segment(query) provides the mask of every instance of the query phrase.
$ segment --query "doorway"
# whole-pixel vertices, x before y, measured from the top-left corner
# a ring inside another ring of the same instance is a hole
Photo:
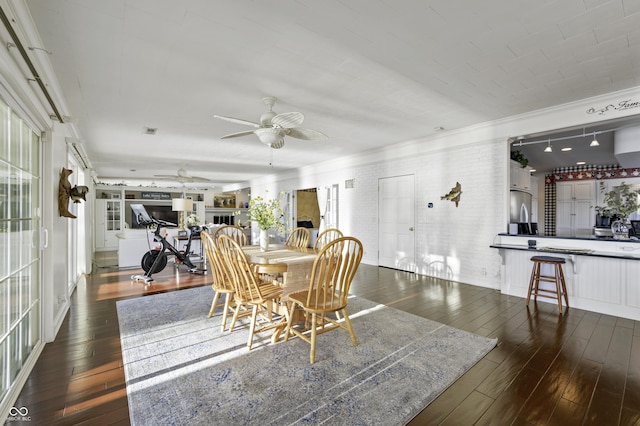
[[[41,217],[41,152],[42,146],[39,135],[28,126],[4,101],[0,100],[0,306],[0,412],[7,412],[8,395],[29,372],[25,368],[36,356],[36,347],[41,344],[41,320],[43,307],[41,301]]]
[[[378,210],[379,214],[378,231],[379,238],[378,255],[378,265],[411,272],[415,272],[415,175],[405,175],[396,177],[380,178],[378,186]]]

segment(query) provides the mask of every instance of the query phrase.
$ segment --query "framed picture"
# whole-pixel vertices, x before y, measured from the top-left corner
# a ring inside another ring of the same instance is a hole
[[[214,196],[214,207],[223,208],[236,208],[236,199],[235,195],[220,194]]]
[[[119,193],[112,193],[111,196],[112,199],[121,199],[121,194]]]
[[[187,231],[185,230],[183,231],[178,231],[178,237],[187,237]]]

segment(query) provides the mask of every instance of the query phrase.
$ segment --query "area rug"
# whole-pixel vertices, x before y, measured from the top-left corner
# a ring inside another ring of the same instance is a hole
[[[350,297],[348,308],[358,343],[354,348],[347,331],[340,329],[318,336],[315,365],[309,363],[309,344],[297,338],[271,345],[269,335],[258,335],[250,352],[247,348],[248,327],[244,322],[232,332],[220,332],[220,314],[207,318],[213,294],[210,286],[118,301],[117,307],[131,423],[135,425],[244,425],[249,424],[272,425],[307,424],[402,425],[409,421],[494,347],[496,341],[356,297]]]

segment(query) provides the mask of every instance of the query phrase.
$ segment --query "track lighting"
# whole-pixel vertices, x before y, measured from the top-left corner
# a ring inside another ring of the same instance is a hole
[[[590,142],[590,147],[594,147],[599,146],[599,143],[597,139],[596,140],[595,131],[593,134],[593,139],[591,143]]]
[[[552,152],[552,148],[550,144],[550,140],[548,140],[548,144],[546,148],[545,147],[544,152]]]

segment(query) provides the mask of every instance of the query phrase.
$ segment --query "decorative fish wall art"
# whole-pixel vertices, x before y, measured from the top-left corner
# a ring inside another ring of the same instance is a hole
[[[460,196],[462,192],[461,189],[461,184],[458,182],[456,182],[456,185],[445,195],[441,197],[441,200],[449,200],[455,203],[455,205],[457,208],[460,201]]]

